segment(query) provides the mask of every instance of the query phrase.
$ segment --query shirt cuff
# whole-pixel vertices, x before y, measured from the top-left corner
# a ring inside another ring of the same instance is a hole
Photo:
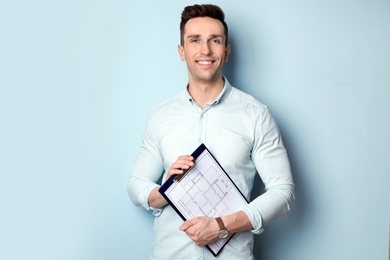
[[[162,208],[156,208],[150,207],[150,205],[148,203],[149,194],[153,191],[152,190],[160,186],[158,185],[153,183],[146,186],[143,191],[139,193],[138,200],[143,207],[147,210],[151,210],[153,215],[156,216],[162,215],[161,214],[163,210]]]
[[[251,208],[250,204],[247,204],[242,210],[245,212],[249,219],[251,223],[253,228],[251,231],[252,233],[257,234],[261,234],[264,230],[264,228],[262,226],[262,219],[260,214],[252,209]]]

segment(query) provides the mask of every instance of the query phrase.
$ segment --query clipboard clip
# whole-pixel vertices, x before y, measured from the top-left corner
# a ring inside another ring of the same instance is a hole
[[[193,166],[186,170],[184,170],[182,174],[176,174],[174,178],[173,179],[174,182],[178,182],[183,178],[185,174],[195,166],[195,163]],[[183,170],[182,168],[181,170]]]

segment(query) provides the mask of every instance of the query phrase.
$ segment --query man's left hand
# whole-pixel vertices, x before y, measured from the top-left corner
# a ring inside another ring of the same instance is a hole
[[[211,243],[217,240],[218,238],[219,226],[216,220],[212,218],[206,217],[196,217],[186,221],[181,225],[180,230],[185,232],[200,248]]]

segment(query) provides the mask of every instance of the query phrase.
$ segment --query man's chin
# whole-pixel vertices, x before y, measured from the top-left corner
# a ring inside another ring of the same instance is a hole
[[[222,79],[222,74],[197,74],[193,76],[193,79],[197,81],[204,82],[209,82],[209,83],[218,81],[221,77]]]

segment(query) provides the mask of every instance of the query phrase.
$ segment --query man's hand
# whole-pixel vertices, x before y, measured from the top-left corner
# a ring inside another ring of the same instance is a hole
[[[183,173],[194,165],[194,159],[192,156],[188,155],[183,155],[185,156],[179,156],[177,160],[172,164],[168,171],[166,178],[167,179],[171,176],[177,174],[183,174]]]
[[[171,175],[178,174],[183,174],[183,172],[187,170],[194,165],[194,159],[192,156],[188,155],[183,155],[185,156],[179,156],[177,160],[172,164],[168,171],[166,178],[167,180]],[[168,204],[168,203],[158,191],[160,187],[155,187],[151,192],[148,197],[148,203],[150,207],[157,208],[161,208]]]
[[[217,240],[218,238],[219,226],[216,220],[212,218],[206,217],[196,217],[186,221],[181,225],[180,230],[185,232],[199,247],[205,246]]]

